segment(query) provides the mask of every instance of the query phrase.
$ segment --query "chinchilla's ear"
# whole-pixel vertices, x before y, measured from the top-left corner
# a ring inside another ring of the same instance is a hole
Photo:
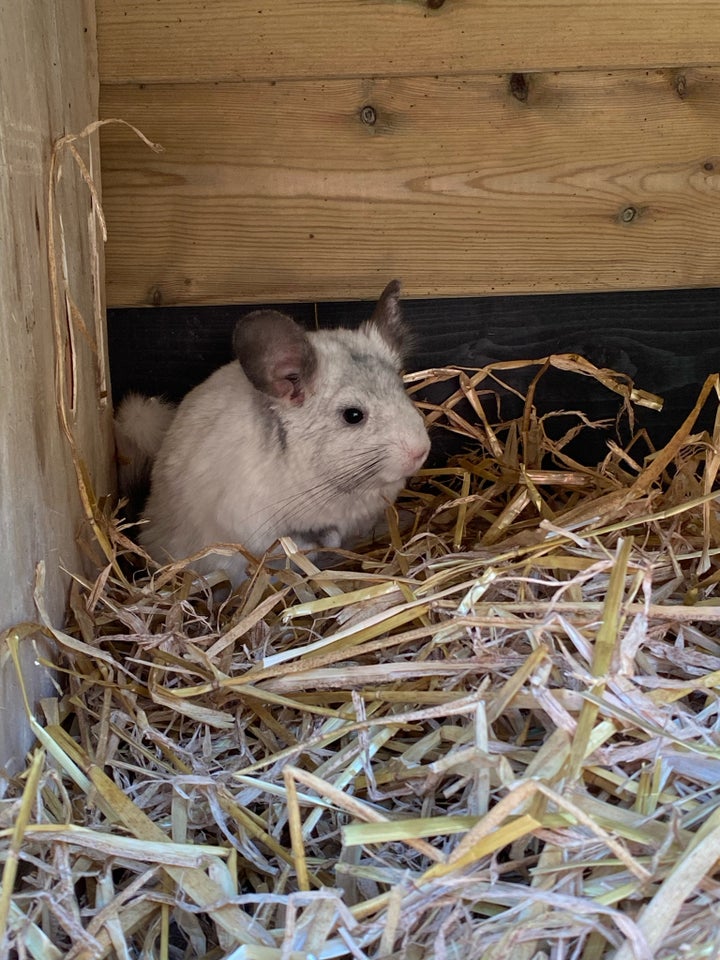
[[[390,349],[391,355],[399,369],[412,348],[411,340],[408,329],[403,319],[399,300],[401,287],[400,280],[393,280],[387,284],[381,295],[369,320],[362,324],[361,328],[371,335],[374,330]]]
[[[250,382],[259,390],[271,396],[298,406],[302,406],[307,391],[312,389],[317,363],[316,353],[304,329],[288,316],[273,310],[259,310],[251,313],[237,322],[233,335],[233,346],[234,352]]]

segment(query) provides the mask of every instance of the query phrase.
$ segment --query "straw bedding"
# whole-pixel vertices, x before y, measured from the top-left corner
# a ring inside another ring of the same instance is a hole
[[[94,582],[75,577],[68,628],[26,624],[4,637],[10,653],[42,631],[57,640],[58,696],[44,703],[42,723],[27,715],[38,740],[24,775],[6,783],[1,809],[0,955],[38,958],[223,958],[265,960],[328,958],[631,960],[720,956],[720,803],[717,471],[719,435],[694,430],[700,408],[717,400],[719,381],[711,377],[675,439],[661,451],[612,441],[614,427],[589,424],[579,413],[564,436],[550,438],[551,419],[536,415],[535,396],[547,368],[592,378],[617,393],[624,417],[632,417],[632,403],[660,403],[611,372],[566,356],[468,371],[436,370],[409,377],[412,391],[445,383],[448,399],[422,405],[431,426],[465,436],[468,452],[423,475],[390,516],[388,534],[321,569],[284,540],[274,569],[261,561],[235,595],[178,567],[130,577],[127,562],[139,554],[122,523],[92,503],[102,571]],[[593,469],[577,464],[566,451],[578,430],[607,430],[608,457]],[[487,396],[518,397],[504,382],[515,368],[531,375],[521,415],[506,421]]]

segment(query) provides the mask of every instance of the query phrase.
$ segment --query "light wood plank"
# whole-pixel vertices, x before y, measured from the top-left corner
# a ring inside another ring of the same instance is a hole
[[[714,0],[448,0],[438,9],[431,9],[425,0],[264,0],[254,3],[217,0],[97,0],[101,82],[143,82],[379,76],[465,74],[482,72],[704,65],[720,62],[720,5]]]
[[[64,570],[81,571],[83,561],[75,543],[82,512],[68,446],[58,423],[54,374],[54,345],[47,247],[48,227],[46,197],[49,158],[53,141],[67,133],[80,131],[97,116],[98,87],[94,35],[94,9],[91,0],[27,0],[3,5],[0,53],[2,80],[0,112],[0,385],[0,630],[38,617],[33,595],[36,565],[43,560],[46,574],[42,593],[50,616],[58,626],[63,622],[69,577]],[[104,331],[101,297],[95,298],[103,279],[92,241],[89,192],[73,164],[65,162],[57,189],[58,208],[67,244],[66,272],[72,296],[86,319],[90,338],[97,332],[103,357]],[[112,448],[110,405],[98,399],[95,358],[79,332],[75,341],[77,400],[72,426],[99,496],[111,490]],[[0,768],[24,769],[24,754],[34,739],[27,724],[15,670],[4,646],[0,660]],[[23,679],[32,703],[54,690],[45,670],[39,666],[31,638],[20,643]],[[89,169],[100,181],[97,142],[91,153],[84,142],[77,147]]]
[[[109,304],[124,305],[373,297],[392,275],[402,277],[407,293],[420,296],[520,292],[626,289],[712,285],[720,282],[720,153],[717,136],[720,120],[720,71],[688,72],[684,99],[678,96],[671,72],[579,73],[535,77],[525,104],[510,95],[504,78],[420,79],[104,88],[103,114],[127,117],[167,149],[157,156],[120,131],[110,129],[103,142],[103,182],[110,237],[106,252]],[[375,126],[362,123],[359,111],[370,103],[378,114]]]

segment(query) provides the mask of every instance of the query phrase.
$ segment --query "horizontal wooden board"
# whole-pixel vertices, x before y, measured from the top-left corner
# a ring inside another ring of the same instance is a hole
[[[391,276],[401,277],[409,294],[423,296],[707,286],[720,281],[720,70],[687,70],[680,88],[672,71],[533,75],[527,90],[510,89],[506,77],[430,78],[102,88],[101,113],[130,120],[166,149],[157,156],[119,126],[105,130],[102,143],[104,201],[110,236],[107,252],[108,297],[110,305],[371,298]]]
[[[662,395],[665,401],[662,411],[637,408],[638,423],[647,428],[655,444],[666,443],[693,406],[705,377],[720,370],[720,340],[717,335],[720,312],[720,288],[711,289],[592,294],[403,301],[403,311],[416,346],[408,369],[450,364],[479,366],[502,360],[535,358],[562,352],[580,353],[596,364],[629,375],[640,388]],[[128,392],[160,393],[176,401],[231,358],[231,334],[235,323],[250,305],[122,309],[109,311],[108,322],[113,392],[116,402]],[[588,379],[550,372],[543,377],[535,397],[541,412],[580,408],[593,419],[616,417],[620,400]],[[266,304],[289,313],[306,326],[354,326],[370,315],[372,304],[357,301],[292,304]],[[606,453],[606,434],[600,431],[584,433],[575,454],[594,463]],[[536,369],[505,372],[506,380],[519,388],[526,388]],[[710,403],[700,422],[711,430],[714,413]],[[440,458],[444,454],[443,435],[435,435],[434,446]],[[494,401],[488,400],[488,415],[495,416]],[[520,415],[519,402],[505,413]],[[569,424],[560,418],[557,429],[562,433]]]
[[[143,82],[379,76],[546,70],[685,66],[717,63],[720,49],[720,6],[713,0],[479,0],[260,0],[254,4],[225,0],[97,0],[101,82]]]

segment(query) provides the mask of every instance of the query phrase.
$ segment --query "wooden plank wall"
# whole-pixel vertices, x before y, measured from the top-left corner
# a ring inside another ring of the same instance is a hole
[[[65,570],[82,570],[76,539],[82,512],[73,468],[57,417],[54,371],[55,356],[48,263],[47,183],[52,142],[67,133],[80,131],[97,116],[98,89],[93,0],[24,0],[3,6],[0,45],[2,92],[0,99],[0,304],[2,311],[0,373],[0,632],[24,621],[39,620],[34,598],[36,564],[45,563],[45,578],[39,590],[54,624],[63,623],[69,578]],[[97,391],[105,375],[101,259],[92,237],[93,221],[87,188],[72,164],[63,163],[57,210],[67,243],[65,269],[73,299],[86,318],[88,339],[95,338],[100,367],[88,343],[78,334],[74,347],[77,402],[70,418],[98,496],[112,490],[110,404]],[[15,671],[4,640],[0,640],[0,770],[24,768],[24,754],[32,740]],[[37,664],[38,652],[31,637],[21,640],[22,676],[32,702],[53,691],[47,672]],[[98,144],[91,153],[83,142],[77,147],[89,170],[99,180]]]
[[[251,5],[222,0],[97,0],[102,115],[127,118],[166,149],[157,156],[117,127],[107,132],[102,143],[104,198],[110,233],[107,249],[107,291],[110,305],[185,304],[371,298],[396,274],[410,296],[437,296],[709,286],[720,282],[720,6],[713,0],[554,0],[302,0],[263,0]]]

